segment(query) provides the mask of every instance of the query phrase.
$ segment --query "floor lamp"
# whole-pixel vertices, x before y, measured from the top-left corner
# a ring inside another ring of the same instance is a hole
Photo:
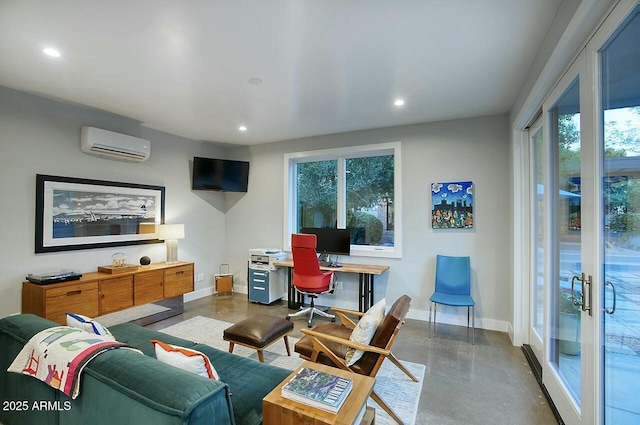
[[[159,226],[158,233],[158,239],[166,241],[167,255],[166,264],[178,263],[178,239],[184,239],[184,224],[164,224]]]

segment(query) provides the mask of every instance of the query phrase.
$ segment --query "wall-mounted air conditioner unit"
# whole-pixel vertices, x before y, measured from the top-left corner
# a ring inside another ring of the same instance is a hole
[[[140,138],[113,132],[93,127],[83,126],[81,132],[81,149],[84,153],[116,159],[141,162],[147,160],[150,155],[150,142]]]

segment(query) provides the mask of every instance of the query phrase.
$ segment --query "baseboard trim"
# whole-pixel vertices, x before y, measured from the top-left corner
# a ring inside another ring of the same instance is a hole
[[[185,303],[186,302],[202,298],[213,295],[215,293],[213,285],[212,287],[208,287],[191,292],[183,295],[183,299]]]
[[[476,317],[476,328],[504,332],[509,331],[509,322],[503,321]],[[448,313],[439,312],[437,316],[438,323],[442,323],[461,326],[466,326],[466,315],[459,315]],[[215,294],[214,287],[207,287],[188,293],[184,295],[184,302],[186,302],[210,296]],[[429,313],[428,310],[415,310],[411,309],[405,318],[428,322]],[[234,293],[247,294],[247,287],[239,285],[233,286]],[[357,309],[357,305],[342,308]],[[287,294],[285,290],[283,300],[287,300]],[[321,303],[322,299],[317,302]],[[327,305],[333,305],[329,303]]]
[[[543,382],[542,377],[542,367],[529,344],[522,344],[522,350],[542,391],[559,425],[565,425],[547,389]]]
[[[467,326],[466,309],[460,308],[460,315],[447,312],[442,312],[439,308],[437,315],[437,322],[442,323],[460,326]],[[503,332],[507,332],[509,324],[508,322],[494,319],[482,318],[476,316],[475,325],[476,329],[482,329]],[[429,311],[427,310],[410,309],[405,318],[428,322],[429,318]]]
[[[211,287],[202,288],[189,293],[183,295],[184,299],[184,302],[186,302],[214,295],[216,295],[215,289],[212,285]],[[246,286],[237,286],[239,287],[233,286],[233,293],[240,293],[247,294],[246,290]]]

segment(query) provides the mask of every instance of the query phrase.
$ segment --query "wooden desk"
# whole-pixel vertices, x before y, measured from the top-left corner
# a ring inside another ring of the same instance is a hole
[[[305,362],[263,399],[263,425],[270,425],[353,425],[364,407],[375,383],[375,379],[370,377],[311,362]],[[316,408],[291,400],[281,397],[281,388],[303,367],[311,368],[353,380],[353,389],[338,412],[334,414],[324,410]],[[368,411],[366,417],[361,423],[373,423],[372,414]]]
[[[391,267],[384,265],[372,265],[345,263],[341,263],[341,267],[336,268],[320,266],[321,270],[327,271],[330,270],[339,273],[359,273],[359,312],[366,312],[374,303],[374,276],[384,274]],[[304,297],[296,291],[292,283],[293,271],[293,259],[288,259],[283,261],[274,262],[274,266],[284,267],[288,267],[288,308],[297,310],[304,301]]]

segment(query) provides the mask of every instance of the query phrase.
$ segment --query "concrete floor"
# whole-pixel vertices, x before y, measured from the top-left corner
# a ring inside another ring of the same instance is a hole
[[[442,324],[437,326],[436,336],[427,338],[427,322],[407,320],[397,337],[392,350],[399,359],[427,365],[416,424],[435,424],[440,425],[469,424],[558,424],[535,379],[520,347],[512,346],[507,335],[503,333],[476,329],[475,345],[471,345],[471,335],[465,327]],[[157,330],[196,316],[203,316],[234,323],[255,314],[267,314],[285,317],[289,311],[284,301],[268,306],[248,302],[246,294],[207,297],[185,303],[185,310],[183,314],[147,326]],[[295,328],[292,336],[301,338],[300,328],[306,327],[306,320],[299,318],[294,320]],[[314,319],[315,324],[327,319]]]

